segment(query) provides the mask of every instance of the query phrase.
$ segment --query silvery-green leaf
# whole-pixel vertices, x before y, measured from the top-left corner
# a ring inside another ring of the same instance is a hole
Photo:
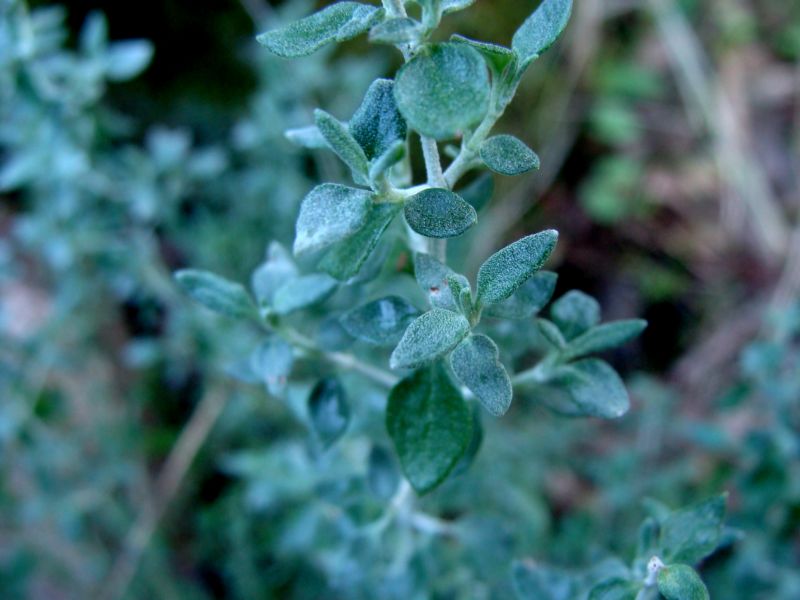
[[[314,273],[290,280],[275,292],[273,303],[273,308],[279,314],[288,314],[295,311],[321,302],[328,298],[336,289],[338,282],[326,274]]]
[[[349,123],[349,130],[352,136],[362,148],[367,159],[371,161],[382,155],[398,142],[405,142],[407,131],[407,126],[397,107],[394,96],[394,81],[386,79],[378,79],[370,85],[361,104],[354,114]]]
[[[444,43],[426,46],[412,59],[401,68],[396,77],[395,96],[399,109],[410,126],[420,134],[438,139],[447,139],[455,137],[482,119],[488,108],[490,86],[487,68],[478,52],[464,44]]]
[[[457,300],[449,286],[448,278],[457,274],[448,267],[430,255],[418,252],[414,257],[414,267],[415,277],[420,287],[427,295],[432,306],[458,312],[459,308]],[[468,280],[459,275],[463,280],[462,284],[469,286]]]
[[[642,584],[635,584],[628,580],[616,578],[605,581],[592,588],[587,600],[635,600],[639,590]]]
[[[542,266],[549,256],[554,248],[559,234],[554,230],[547,230],[542,232],[525,237],[505,247],[487,259],[479,269],[477,286],[478,302],[483,305],[487,305],[499,302],[509,297]]]
[[[695,564],[713,552],[719,544],[721,538],[726,506],[726,495],[719,495],[694,505],[672,512],[661,524],[661,530],[659,543],[664,561]]]
[[[266,254],[266,260],[253,273],[251,279],[251,286],[259,304],[268,305],[272,304],[275,292],[288,281],[299,276],[299,272],[290,254],[280,243],[274,241],[269,244]]]
[[[504,134],[491,137],[482,143],[480,150],[481,158],[491,170],[497,173],[510,176],[517,175],[539,168],[540,164],[538,156],[520,140],[513,136]]]
[[[468,406],[441,363],[437,362],[412,374],[398,383],[390,392],[386,412],[386,426],[394,444],[406,477],[416,491],[421,494],[427,493],[442,483],[463,455],[472,437],[472,417]]]
[[[551,371],[547,384],[557,395],[550,395],[545,399],[553,409],[568,415],[605,418],[618,418],[627,412],[630,404],[628,394],[620,377],[612,367],[603,361],[596,359],[585,359],[566,365],[558,366]]]
[[[293,249],[295,256],[320,250],[353,235],[365,225],[372,205],[372,194],[365,190],[357,189],[338,184],[326,183],[316,187],[303,199],[296,225],[296,235]]]
[[[278,336],[272,336],[259,345],[250,356],[250,368],[256,376],[266,387],[269,393],[273,395],[280,395],[285,388],[294,362],[293,348]]]
[[[526,68],[529,63],[540,55],[552,45],[567,25],[572,9],[572,0],[544,0],[533,13],[517,30],[512,39],[512,49],[519,55],[520,69]]]
[[[462,10],[468,7],[473,4],[476,0],[441,0],[441,8],[444,13],[448,13]]]
[[[518,600],[575,600],[577,593],[577,583],[575,577],[564,571],[549,567],[536,562],[525,560],[527,561],[515,561],[512,566],[512,581],[515,594]]]
[[[304,56],[312,53],[328,43],[344,41],[368,30],[382,16],[383,10],[373,6],[356,2],[337,2],[305,18],[280,28],[261,34],[256,38],[259,43],[265,46],[276,55],[287,58]]]
[[[434,308],[416,319],[409,325],[400,341],[390,357],[390,365],[391,369],[415,368],[451,351],[469,332],[470,328],[468,320],[462,315],[444,309]]]
[[[299,146],[310,149],[321,149],[329,147],[324,137],[316,125],[289,129],[284,132],[286,139]]]
[[[374,183],[387,171],[393,166],[399,162],[405,157],[407,147],[405,141],[397,141],[393,144],[381,155],[373,160],[370,166],[369,173],[369,178],[370,182]]]
[[[474,208],[455,193],[443,188],[428,188],[410,198],[406,201],[404,209],[406,220],[411,228],[422,235],[434,238],[448,238],[458,236],[477,222],[477,214]]]
[[[246,318],[254,315],[254,304],[245,287],[238,283],[230,281],[211,272],[192,269],[188,269],[175,272],[175,278],[180,287],[197,302],[214,311],[235,318]]]
[[[623,320],[606,323],[593,327],[570,342],[562,354],[563,360],[572,360],[593,353],[616,347],[639,335],[647,325],[646,321],[639,319]]]
[[[419,311],[413,306],[398,296],[390,296],[370,302],[347,312],[341,317],[341,322],[346,331],[355,338],[380,346],[386,345],[393,346],[399,342],[404,332],[412,320],[419,316]]]
[[[489,172],[483,172],[467,185],[455,192],[471,205],[477,212],[481,211],[490,201],[494,192],[494,178]]]
[[[385,501],[391,499],[394,495],[400,482],[400,475],[394,459],[388,450],[381,446],[376,445],[371,449],[368,459],[367,480],[370,490],[379,498]]]
[[[422,24],[415,20],[407,17],[399,17],[386,20],[378,24],[371,29],[369,35],[369,41],[395,45],[413,43],[418,42],[423,32]]]
[[[316,125],[328,145],[351,170],[355,182],[365,186],[368,182],[369,163],[363,149],[350,133],[348,127],[326,112],[317,108],[314,112]]]
[[[518,288],[509,298],[498,303],[490,305],[484,312],[487,316],[520,320],[529,318],[540,311],[549,301],[554,291],[557,278],[557,274],[546,271],[542,271],[535,274]]]
[[[508,409],[512,400],[512,388],[510,379],[504,367],[499,360],[499,350],[493,341],[485,335],[478,334],[468,336],[451,353],[450,362],[454,372],[458,378],[476,397],[484,408],[491,414],[495,416],[502,416]]]
[[[659,593],[667,600],[709,600],[709,593],[701,578],[693,568],[685,564],[675,564],[662,567],[657,576],[657,584]]]
[[[550,315],[567,340],[572,340],[600,322],[600,307],[597,301],[590,296],[577,290],[572,290],[553,303],[550,309]]]
[[[320,380],[311,391],[308,400],[308,408],[310,421],[314,431],[324,448],[328,448],[342,436],[346,430],[349,422],[350,413],[344,389],[339,380],[334,377],[327,377]]]
[[[536,321],[537,328],[544,338],[556,349],[562,349],[566,347],[567,343],[558,327],[550,321],[539,317]]]
[[[142,72],[151,61],[154,51],[153,45],[149,41],[143,40],[126,40],[112,43],[107,49],[105,55],[105,66],[107,78],[111,81],[125,81],[131,79]]]
[[[377,245],[381,237],[396,215],[401,209],[401,205],[397,204],[381,203],[383,204],[374,204],[367,218],[366,224],[354,235],[335,245],[324,257],[317,267],[340,281],[346,281],[357,275]]]
[[[478,51],[483,57],[495,77],[500,76],[516,58],[516,54],[511,50],[502,46],[475,40],[456,34],[451,37],[451,42],[466,44]]]
[[[454,477],[466,472],[474,462],[481,447],[483,440],[483,427],[481,421],[480,409],[474,404],[471,410],[472,416],[472,433],[469,445],[462,456],[456,464],[451,473]]]

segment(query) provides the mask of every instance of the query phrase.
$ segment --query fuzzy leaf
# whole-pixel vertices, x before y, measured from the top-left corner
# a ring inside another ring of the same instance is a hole
[[[624,579],[615,578],[601,583],[593,588],[589,595],[588,600],[635,600],[637,594],[640,586]]]
[[[371,29],[369,35],[369,40],[373,42],[397,45],[402,44],[415,43],[419,41],[423,31],[422,24],[415,20],[407,17],[400,17],[386,20],[378,24]]]
[[[321,302],[328,298],[336,290],[337,281],[325,274],[315,273],[296,278],[289,281],[276,291],[273,303],[274,310],[279,314],[288,314],[295,311]]]
[[[398,383],[389,394],[386,416],[386,424],[388,432],[393,441],[406,477],[417,492],[423,494],[432,490],[444,480],[465,452],[472,437],[472,417],[468,406],[451,380],[442,364],[437,362],[412,374]]]
[[[108,48],[105,57],[107,78],[111,81],[125,81],[131,79],[143,71],[152,60],[154,49],[151,42],[144,40],[126,40],[112,43]]]
[[[366,158],[370,161],[382,155],[398,141],[404,142],[406,137],[407,129],[405,121],[399,111],[394,98],[394,82],[386,79],[378,79],[370,85],[361,104],[354,114],[349,124],[349,130],[352,136],[362,148]]]
[[[478,212],[484,208],[490,201],[494,192],[494,178],[490,173],[484,172],[479,175],[476,179],[464,187],[457,190],[457,194],[469,203]]]
[[[495,76],[500,76],[511,63],[516,60],[516,54],[511,50],[502,46],[475,40],[456,34],[451,37],[451,42],[465,44],[475,49],[480,53]]]
[[[369,163],[363,149],[352,135],[346,126],[331,115],[320,109],[314,111],[316,125],[328,145],[351,170],[355,182],[365,186],[368,182]]]
[[[469,323],[464,316],[444,309],[435,308],[420,316],[409,325],[400,341],[390,357],[390,365],[391,369],[410,368],[415,368],[440,356],[449,352],[469,333],[470,327]]]
[[[713,552],[717,547],[721,538],[726,506],[726,495],[719,495],[689,507],[672,512],[661,524],[661,530],[659,543],[665,560],[671,562],[683,562],[691,564],[695,564]]]
[[[540,269],[551,253],[556,244],[558,233],[554,230],[548,230],[523,238],[502,249],[487,259],[479,269],[477,291],[479,304],[486,305],[497,303],[509,297],[536,272]]]
[[[411,228],[422,235],[434,238],[448,238],[458,236],[477,222],[477,214],[474,208],[455,193],[443,188],[429,188],[415,195],[406,201],[404,209],[406,220]]]
[[[473,4],[476,0],[441,0],[441,8],[444,13],[448,13],[462,10],[468,7]]]
[[[518,54],[520,62],[520,69],[523,69],[552,45],[565,28],[571,14],[572,6],[572,0],[544,0],[533,13],[517,30],[512,39],[512,49]]]
[[[418,253],[414,257],[414,268],[415,276],[419,286],[427,295],[432,306],[458,312],[459,308],[458,298],[454,296],[447,279],[453,276],[462,277],[468,287],[468,281],[462,276],[458,275],[451,269],[428,254]]]
[[[394,346],[399,342],[404,332],[412,320],[419,316],[419,311],[412,305],[397,296],[389,296],[371,302],[347,312],[341,317],[341,323],[347,333],[356,338],[378,346]]]
[[[280,287],[290,280],[299,276],[299,272],[288,251],[279,243],[274,241],[269,244],[266,255],[266,260],[253,273],[251,279],[251,286],[259,304],[266,305],[272,304],[275,293]]]
[[[338,2],[322,10],[291,24],[259,35],[256,40],[276,55],[287,58],[304,56],[312,53],[328,43],[345,41],[366,31],[381,18],[383,11],[373,6],[356,2]]]
[[[657,576],[657,584],[660,594],[667,600],[709,600],[710,596],[705,585],[695,570],[690,566],[683,564],[675,564],[662,567]]]
[[[491,339],[483,334],[469,336],[457,346],[450,356],[450,361],[454,372],[458,378],[476,397],[487,411],[494,416],[502,416],[508,409],[512,400],[512,388],[510,379],[503,365],[499,361],[499,350]]]
[[[320,149],[329,147],[324,137],[316,125],[310,125],[310,126],[288,129],[284,132],[284,136],[287,140],[300,147],[311,149]]]
[[[349,422],[350,413],[344,389],[339,380],[333,377],[328,377],[320,380],[313,388],[308,399],[308,408],[311,424],[315,433],[321,442],[324,448],[328,448],[342,436],[346,430]]]
[[[234,318],[246,318],[254,315],[254,304],[245,287],[238,283],[230,281],[211,272],[191,269],[175,272],[175,278],[178,284],[191,298],[213,311]]]
[[[555,367],[546,383],[563,394],[565,398],[549,398],[559,403],[550,405],[557,411],[573,416],[608,418],[617,418],[626,413],[629,408],[629,397],[622,381],[614,369],[603,361],[596,359],[585,359],[574,363]]]
[[[285,389],[294,361],[293,347],[279,337],[274,336],[267,339],[254,350],[250,357],[250,369],[265,386],[270,394],[277,396]]]
[[[570,342],[562,354],[563,360],[572,360],[593,353],[616,347],[639,335],[647,325],[646,321],[638,319],[622,320],[606,323],[593,327]]]
[[[558,349],[562,349],[566,347],[567,343],[558,327],[550,321],[539,317],[536,321],[537,328],[544,338],[554,347]]]
[[[371,450],[368,458],[367,481],[370,490],[379,498],[385,501],[391,499],[395,493],[400,482],[400,475],[394,459],[390,452],[382,446],[375,445]]]
[[[317,267],[340,281],[345,281],[357,275],[374,250],[384,232],[401,208],[399,204],[385,204],[374,204],[367,218],[367,223],[359,232],[334,246],[324,257]]]
[[[411,127],[423,135],[439,139],[447,139],[455,137],[482,119],[488,108],[490,86],[487,69],[480,55],[473,49],[463,44],[444,43],[427,46],[401,68],[396,77],[395,96],[399,109]]]
[[[567,340],[572,340],[596,325],[600,320],[600,307],[596,300],[590,296],[577,290],[572,290],[553,303],[550,309],[550,315]]]
[[[389,169],[405,157],[407,148],[405,141],[398,140],[393,144],[381,155],[373,160],[370,166],[369,173],[369,180],[374,183]]]
[[[496,135],[484,141],[480,148],[480,154],[481,158],[491,170],[497,173],[510,176],[518,175],[540,167],[539,157],[519,139],[510,135]]]
[[[510,297],[503,301],[489,306],[485,311],[485,315],[493,317],[520,320],[529,318],[540,311],[549,301],[554,291],[557,278],[557,274],[547,271],[543,271],[535,274],[517,289]]]
[[[302,203],[296,225],[296,235],[293,249],[295,255],[318,251],[352,235],[362,228],[366,222],[371,206],[371,193],[366,191],[337,184],[326,183],[315,187],[305,198]]]

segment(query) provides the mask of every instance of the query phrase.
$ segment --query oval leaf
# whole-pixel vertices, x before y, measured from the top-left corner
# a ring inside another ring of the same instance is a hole
[[[547,383],[563,393],[567,399],[567,404],[553,405],[554,409],[569,415],[605,418],[617,418],[626,413],[629,408],[629,397],[622,381],[614,369],[603,361],[596,359],[585,359],[575,363],[558,367],[553,370]]]
[[[482,119],[488,108],[490,86],[487,69],[480,55],[472,48],[463,44],[445,43],[428,46],[402,67],[396,77],[395,96],[399,109],[411,127],[423,135],[439,139],[453,138]]]
[[[462,315],[443,309],[435,308],[413,321],[408,327],[400,341],[390,357],[390,365],[391,369],[410,368],[415,368],[440,356],[449,352],[469,333],[470,327],[468,320]]]
[[[372,42],[382,43],[395,45],[402,44],[414,43],[418,42],[423,31],[422,24],[415,20],[407,17],[400,17],[386,20],[378,24],[371,29],[369,35],[369,40]]]
[[[342,327],[352,336],[372,344],[380,346],[397,344],[411,321],[419,315],[419,311],[403,299],[395,296],[388,297],[379,299],[345,313],[341,318]]]
[[[254,304],[246,289],[240,284],[229,280],[207,271],[187,269],[176,272],[174,277],[181,288],[196,301],[215,312],[234,318],[245,318],[254,315]]]
[[[568,23],[572,8],[572,0],[544,0],[533,13],[520,27],[512,37],[512,49],[518,54],[520,62],[520,69],[524,69],[528,64],[551,46],[562,32]]]
[[[682,564],[674,564],[662,568],[659,572],[657,578],[658,590],[666,600],[709,600],[708,590],[698,574],[692,567]]]
[[[600,320],[600,307],[597,301],[590,296],[577,290],[572,290],[553,303],[550,309],[550,315],[567,340],[574,339],[596,325]]]
[[[487,411],[494,416],[502,416],[508,409],[512,400],[512,388],[510,379],[504,367],[499,361],[499,351],[494,342],[487,336],[479,334],[470,336],[459,344],[451,354],[450,361],[454,372],[458,378],[476,397]]]
[[[353,235],[365,225],[371,206],[371,192],[329,183],[317,186],[306,196],[302,203],[296,225],[296,235],[293,248],[295,255],[317,251]]]
[[[419,286],[427,295],[432,306],[453,311],[459,311],[457,300],[450,287],[448,279],[454,276],[460,277],[451,269],[430,255],[422,253],[416,253],[414,257],[414,269],[415,277]]]
[[[558,233],[554,230],[547,230],[542,232],[523,238],[502,249],[487,259],[479,269],[477,290],[478,302],[484,305],[497,303],[509,297],[542,266],[551,253],[557,241]]]
[[[395,493],[400,482],[400,474],[393,457],[387,449],[382,446],[375,445],[371,450],[368,459],[367,478],[367,482],[370,489],[377,497],[383,500],[390,500]]]
[[[273,303],[274,310],[279,314],[287,314],[318,303],[328,298],[335,290],[337,286],[337,281],[324,274],[316,273],[299,277],[289,281],[276,291]]]
[[[695,564],[713,552],[717,547],[721,539],[726,506],[726,495],[719,495],[696,504],[673,512],[662,522],[659,544],[665,560]]]
[[[477,214],[474,208],[455,193],[442,188],[429,188],[411,197],[405,204],[405,217],[410,227],[416,232],[428,237],[437,238],[448,238],[458,236],[477,222]]]
[[[343,387],[337,378],[329,377],[320,380],[311,391],[308,400],[308,407],[311,424],[323,447],[328,448],[343,435],[347,428],[350,414]]]
[[[593,353],[616,347],[639,335],[647,325],[646,321],[638,319],[609,322],[593,327],[586,332],[572,340],[562,354],[563,360],[572,360]]]
[[[535,274],[517,289],[510,297],[503,301],[489,306],[485,312],[487,316],[518,320],[527,319],[540,311],[549,301],[554,291],[557,278],[556,273],[544,271]]]
[[[357,184],[366,185],[368,181],[369,164],[363,149],[351,134],[347,127],[331,115],[320,109],[314,111],[316,125],[328,145],[351,170],[354,180]]]
[[[251,277],[251,286],[259,303],[268,305],[272,304],[276,291],[287,282],[299,276],[298,270],[289,253],[280,243],[274,241],[269,244],[266,254],[266,259],[253,273]]]
[[[394,97],[394,82],[386,79],[378,79],[370,85],[361,104],[354,114],[349,124],[349,131],[363,150],[368,160],[372,160],[383,155],[391,147],[397,142],[405,141],[407,130],[406,124],[397,107]]]
[[[257,347],[250,357],[250,368],[260,381],[262,381],[270,394],[278,395],[285,389],[294,361],[293,347],[279,337],[270,337]]]
[[[312,53],[324,45],[336,41],[344,41],[368,30],[383,14],[382,10],[372,6],[356,2],[339,2],[294,23],[259,35],[256,40],[276,55],[287,58],[304,56]]]
[[[472,417],[468,406],[440,362],[416,372],[398,383],[389,394],[386,416],[386,424],[388,432],[393,441],[405,475],[416,491],[421,494],[427,493],[443,481],[462,457],[472,438]]]
[[[499,174],[511,176],[521,174],[540,167],[539,157],[519,139],[510,135],[496,135],[484,141],[480,148],[480,154],[481,158],[491,170]]]

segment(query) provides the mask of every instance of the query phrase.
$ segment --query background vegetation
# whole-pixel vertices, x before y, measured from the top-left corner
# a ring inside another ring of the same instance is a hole
[[[792,599],[800,597],[800,214],[800,6],[778,0],[579,0],[565,37],[531,72],[498,128],[525,140],[542,158],[541,172],[501,181],[474,233],[452,251],[468,274],[494,249],[535,230],[558,228],[561,239],[550,268],[559,272],[557,295],[575,287],[598,297],[605,319],[643,317],[651,323],[638,342],[606,357],[628,380],[634,408],[618,421],[570,420],[542,410],[533,398],[515,404],[507,418],[485,421],[484,446],[469,469],[423,500],[405,528],[352,532],[379,519],[387,502],[379,481],[362,503],[367,445],[354,441],[347,451],[322,453],[312,446],[301,405],[308,388],[271,389],[241,381],[241,362],[255,342],[251,334],[192,305],[173,283],[170,272],[190,265],[246,281],[271,239],[290,244],[299,201],[318,180],[340,176],[329,155],[297,149],[283,138],[283,129],[307,124],[316,105],[336,115],[352,114],[369,82],[397,66],[397,55],[360,39],[291,63],[270,56],[255,44],[253,34],[311,11],[311,2],[158,2],[30,2],[0,1],[0,589],[7,598],[376,598],[512,598],[513,575],[535,560],[570,574],[608,568],[607,557],[634,558],[639,523],[662,505],[677,507],[728,491],[725,545],[700,568],[713,598]],[[535,2],[481,0],[471,10],[448,17],[444,27],[505,44]],[[353,406],[374,407],[379,392],[361,388]],[[320,326],[334,347],[341,333],[324,320]],[[349,307],[341,297],[331,309]]]

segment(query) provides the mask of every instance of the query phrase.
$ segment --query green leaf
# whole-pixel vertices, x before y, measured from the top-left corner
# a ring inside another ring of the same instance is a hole
[[[593,353],[616,347],[639,335],[647,325],[646,321],[638,319],[632,320],[620,320],[599,325],[592,328],[572,340],[562,354],[563,361],[572,360]]]
[[[305,198],[302,203],[296,225],[296,234],[293,250],[295,255],[317,251],[353,235],[365,225],[372,203],[372,194],[367,191],[336,184],[326,183],[315,187]]]
[[[441,8],[443,13],[448,13],[462,10],[468,7],[473,4],[476,0],[441,0]]]
[[[512,400],[512,388],[510,379],[504,367],[499,360],[499,350],[491,339],[483,334],[469,336],[456,347],[450,357],[451,366],[458,379],[474,394],[484,408],[491,414],[495,416],[501,416],[507,412]]]
[[[310,125],[310,126],[288,129],[284,132],[284,136],[287,140],[300,147],[311,149],[321,149],[330,147],[316,125]]]
[[[394,495],[400,482],[400,475],[394,459],[388,450],[381,446],[376,445],[372,448],[368,457],[367,482],[370,489],[377,497],[385,501],[390,500]]]
[[[593,588],[588,596],[588,600],[635,600],[638,592],[641,586],[623,579],[612,579],[601,583]]]
[[[294,23],[259,35],[256,40],[276,55],[287,58],[304,56],[312,53],[328,43],[345,41],[366,31],[383,16],[383,10],[369,5],[356,2],[339,2]]]
[[[470,204],[478,212],[484,208],[490,201],[494,192],[494,177],[489,173],[483,172],[470,183],[461,189],[457,190],[457,194]]]
[[[451,41],[455,43],[461,43],[470,46],[481,54],[495,77],[499,77],[516,59],[516,54],[511,50],[502,46],[475,40],[456,34],[451,37]]]
[[[428,188],[410,198],[406,201],[404,209],[406,220],[411,228],[422,235],[434,238],[448,238],[458,236],[477,222],[477,214],[474,208],[455,193],[443,188]]]
[[[520,70],[524,70],[531,61],[535,59],[552,45],[565,28],[571,14],[572,6],[572,0],[544,0],[533,13],[517,30],[512,39],[512,49],[519,55]]]
[[[409,368],[415,368],[440,356],[449,352],[469,333],[470,327],[468,320],[462,315],[444,309],[434,308],[416,319],[409,325],[400,341],[390,357],[390,368],[394,369]]]
[[[705,585],[695,570],[690,566],[683,564],[674,564],[663,567],[657,575],[657,583],[660,594],[667,600],[709,600],[710,596]]]
[[[386,20],[378,24],[371,29],[369,35],[369,40],[372,42],[382,43],[394,45],[416,43],[420,40],[423,30],[422,24],[415,20],[407,17],[400,17]]]
[[[336,289],[338,283],[327,274],[315,273],[296,278],[289,281],[276,291],[273,303],[274,310],[279,314],[288,314],[295,311],[321,302],[328,298]]]
[[[363,265],[372,253],[384,232],[401,208],[399,204],[380,203],[382,204],[374,204],[368,216],[366,225],[356,234],[337,244],[327,253],[318,266],[323,271],[341,281],[345,281],[357,275]]]
[[[415,277],[420,287],[427,295],[432,306],[458,312],[459,308],[458,298],[453,293],[449,285],[448,278],[457,275],[454,271],[430,255],[418,252],[414,257],[414,267]],[[463,279],[468,287],[468,281],[460,275]]]
[[[477,405],[472,405],[470,411],[472,415],[472,433],[469,445],[451,472],[451,476],[457,476],[467,471],[474,462],[481,447],[483,440],[483,428],[480,416],[480,410]]]
[[[260,305],[271,305],[277,290],[287,282],[299,276],[299,272],[290,254],[280,243],[273,241],[268,246],[265,262],[260,265],[253,273],[251,279],[251,287]]]
[[[308,399],[308,409],[311,423],[314,431],[321,442],[324,448],[328,448],[342,436],[346,430],[349,422],[350,413],[344,389],[339,380],[333,377],[327,377],[320,380],[313,388]]]
[[[547,398],[552,408],[567,415],[606,418],[617,418],[626,413],[629,408],[629,397],[622,381],[612,367],[600,359],[585,359],[574,363],[557,367],[553,369],[547,381],[548,386],[555,388],[565,396],[565,398]]]
[[[259,345],[250,356],[250,369],[266,387],[269,393],[275,396],[280,395],[285,388],[294,362],[293,348],[286,342],[278,337],[272,336]]]
[[[370,85],[361,104],[354,114],[349,124],[349,130],[352,136],[362,148],[367,159],[371,161],[382,155],[398,142],[405,142],[407,131],[407,126],[397,107],[394,97],[394,82],[386,79],[378,79]]]
[[[543,271],[535,274],[518,288],[510,297],[496,304],[491,305],[485,310],[485,314],[492,317],[521,320],[529,318],[540,311],[549,301],[554,291],[557,278],[555,273]]]
[[[512,582],[515,594],[518,600],[575,600],[577,593],[575,577],[566,572],[526,560],[524,561],[515,561],[512,566]]]
[[[388,432],[393,441],[405,475],[416,491],[421,494],[427,493],[443,482],[465,452],[472,437],[472,417],[468,406],[441,363],[437,362],[412,374],[398,383],[389,394],[386,416],[386,424]]]
[[[398,296],[389,296],[371,302],[346,312],[341,318],[342,325],[348,334],[356,338],[378,346],[394,346],[399,342],[404,332],[412,320],[419,316],[419,311],[413,306]]]
[[[539,331],[548,343],[549,342],[555,349],[562,349],[566,347],[567,343],[558,327],[550,321],[542,318],[536,318],[536,324]]]
[[[369,173],[369,181],[374,184],[385,172],[405,157],[407,148],[405,141],[396,141],[381,155],[373,160],[370,166]]]
[[[255,316],[254,304],[246,289],[241,284],[233,282],[207,271],[187,269],[176,272],[174,276],[179,286],[194,300],[215,312],[234,318],[245,318]]]
[[[369,166],[368,161],[363,149],[352,135],[346,126],[331,115],[319,108],[314,111],[316,125],[329,146],[351,170],[355,182],[361,185],[367,185]]]
[[[596,325],[600,320],[600,307],[596,300],[590,296],[577,290],[572,290],[553,303],[550,309],[550,314],[553,320],[568,340],[574,339]]]
[[[479,269],[477,291],[479,304],[486,305],[497,303],[509,297],[542,266],[549,256],[554,248],[559,234],[554,230],[547,230],[542,232],[523,238],[502,249],[487,259]]]
[[[670,562],[683,562],[691,564],[695,564],[710,554],[717,548],[722,534],[726,505],[726,495],[719,495],[694,505],[671,513],[661,524],[660,545],[664,560]]]
[[[510,135],[496,135],[483,142],[480,148],[480,154],[481,158],[491,170],[497,173],[510,176],[518,175],[540,167],[539,157],[519,139]]]
[[[449,139],[457,136],[482,119],[488,108],[490,86],[487,69],[480,55],[473,49],[463,44],[445,43],[426,46],[412,59],[401,68],[396,77],[395,96],[400,111],[413,129],[423,135],[439,139]]]

